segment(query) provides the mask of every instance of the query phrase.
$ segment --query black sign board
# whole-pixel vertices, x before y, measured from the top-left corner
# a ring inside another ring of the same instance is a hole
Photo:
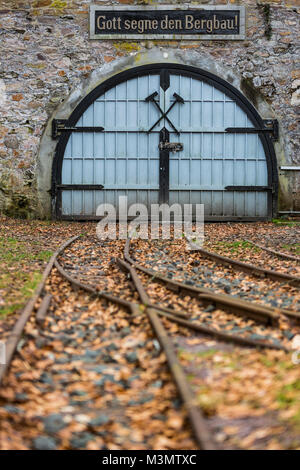
[[[245,26],[244,7],[239,7],[229,8],[225,6],[219,7],[205,7],[189,9],[181,9],[170,6],[158,7],[154,8],[148,7],[136,7],[130,6],[113,8],[109,7],[91,6],[91,11],[90,26],[92,39],[145,39],[149,38],[154,39],[243,39]]]

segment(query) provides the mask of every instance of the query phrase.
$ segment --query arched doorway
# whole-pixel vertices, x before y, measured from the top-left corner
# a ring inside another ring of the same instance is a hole
[[[271,139],[266,135],[255,133],[227,131],[231,128],[263,128],[263,121],[252,105],[241,93],[219,77],[193,67],[176,64],[151,64],[127,70],[107,80],[96,88],[79,104],[65,124],[76,130],[63,133],[57,145],[53,168],[52,190],[56,217],[68,219],[95,219],[97,205],[104,202],[113,204],[117,209],[119,196],[127,195],[129,204],[142,203],[149,207],[153,203],[204,203],[206,220],[259,220],[271,217],[277,193],[277,172],[275,155]]]

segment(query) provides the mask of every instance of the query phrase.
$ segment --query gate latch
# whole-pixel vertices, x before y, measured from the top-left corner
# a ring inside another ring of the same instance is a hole
[[[159,145],[159,149],[162,150],[167,150],[171,152],[179,152],[183,150],[183,145],[182,143],[168,142],[160,142]]]

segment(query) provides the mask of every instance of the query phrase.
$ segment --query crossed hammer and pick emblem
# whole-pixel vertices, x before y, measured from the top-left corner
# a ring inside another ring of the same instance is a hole
[[[168,115],[171,110],[175,105],[177,103],[183,104],[185,100],[176,93],[173,94],[175,101],[171,104],[166,112],[164,112],[161,108],[159,104],[155,99],[158,94],[158,92],[154,92],[145,99],[146,102],[152,102],[158,109],[160,111],[161,115],[158,119],[147,132],[148,133],[149,133],[159,124],[162,119],[166,119],[167,123],[168,122],[178,136],[180,134],[179,132],[174,125],[167,115]]]

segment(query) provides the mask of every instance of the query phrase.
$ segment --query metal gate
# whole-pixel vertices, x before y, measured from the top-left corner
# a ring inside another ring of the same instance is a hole
[[[151,203],[204,203],[206,219],[226,220],[243,219],[266,219],[272,215],[272,195],[276,189],[276,169],[274,152],[268,130],[250,103],[236,90],[222,80],[203,72],[170,64],[137,68],[115,77],[99,87],[80,104],[68,121],[55,121],[53,125],[54,133],[60,136],[54,165],[53,182],[53,193],[56,204],[56,215],[65,218],[84,219],[95,218],[97,205],[106,202],[118,207],[119,196],[127,195],[129,205],[133,203],[143,203],[150,209]]]

